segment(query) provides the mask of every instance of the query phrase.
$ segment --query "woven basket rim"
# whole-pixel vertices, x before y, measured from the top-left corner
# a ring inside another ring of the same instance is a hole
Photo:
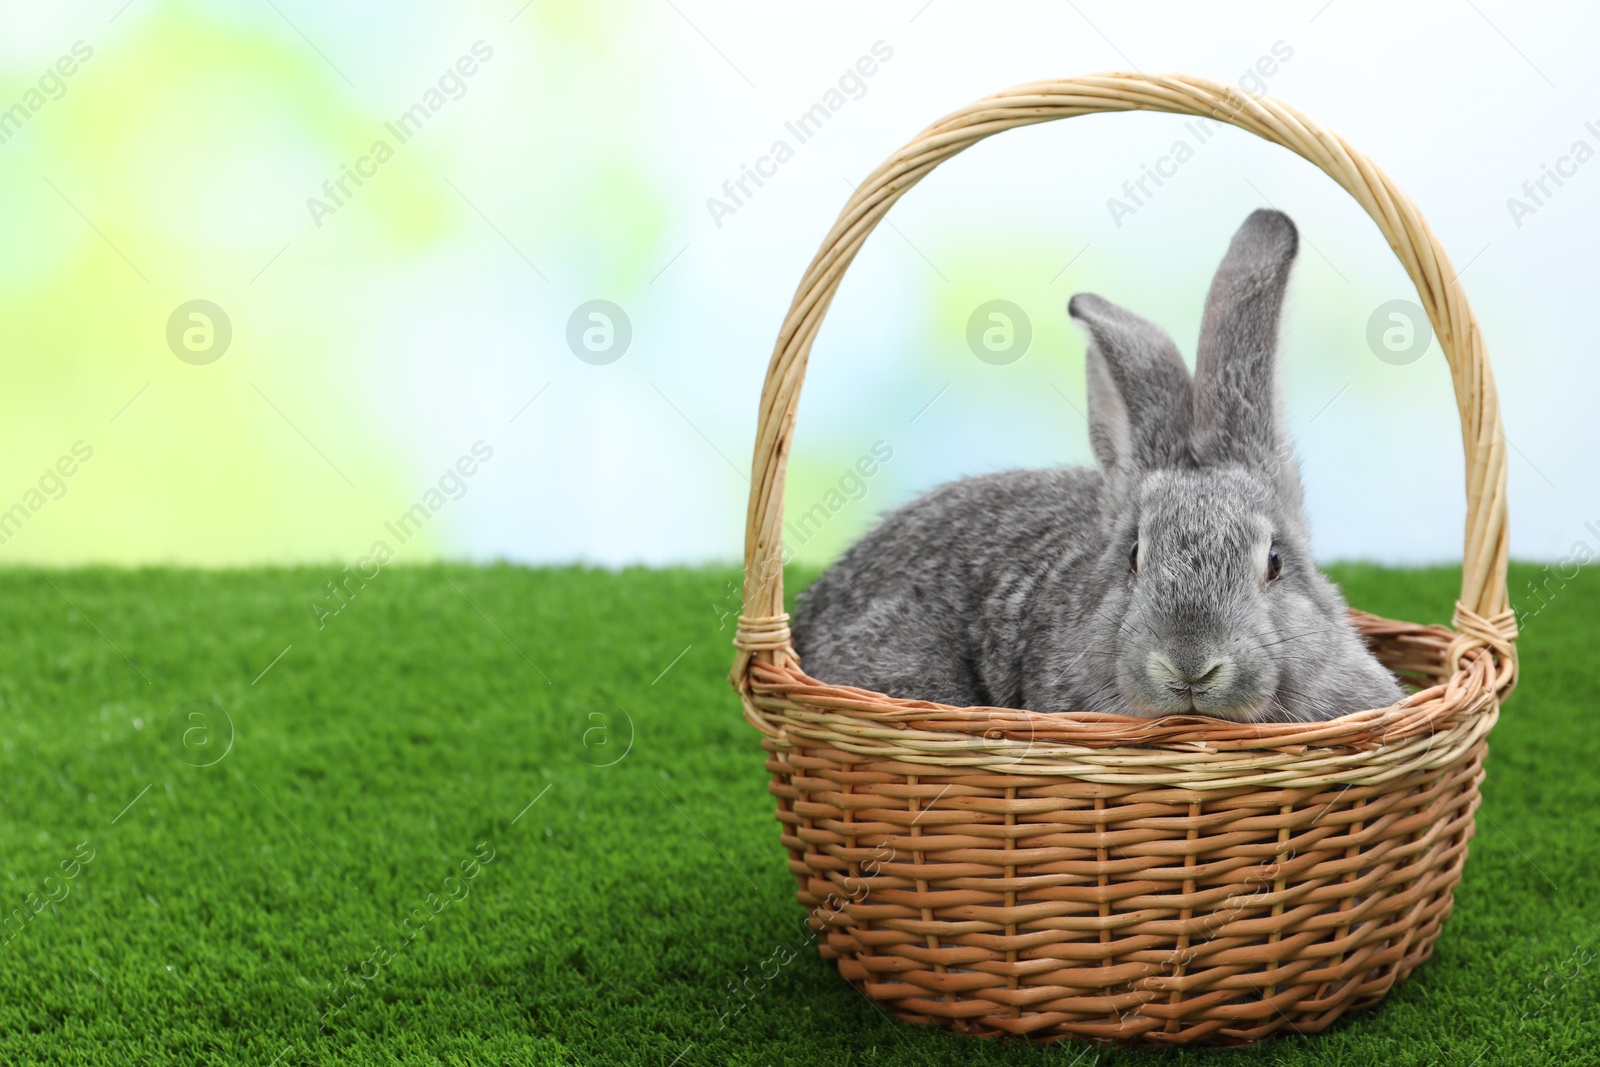
[[[1410,674],[1429,682],[1394,706],[1351,713],[1331,720],[1293,723],[1243,723],[1192,715],[1150,718],[1078,712],[1046,713],[1007,708],[953,707],[926,701],[890,698],[867,690],[817,681],[794,665],[753,664],[744,693],[745,718],[780,747],[826,750],[877,772],[930,776],[982,773],[1030,779],[1061,777],[1119,785],[1157,785],[1206,792],[1371,783],[1452,764],[1487,734],[1499,717],[1499,696],[1508,675],[1492,649],[1473,648],[1448,673],[1444,664],[1452,635],[1445,627],[1402,624],[1363,614],[1358,620],[1367,629],[1387,632],[1392,643],[1384,652],[1407,657]]]
[[[925,700],[897,698],[859,687],[825,682],[807,675],[799,665],[752,664],[748,675],[750,695],[775,696],[814,711],[845,715],[902,729],[978,735],[994,739],[1058,742],[1082,748],[1132,753],[1151,748],[1184,751],[1278,752],[1317,749],[1372,749],[1449,729],[1467,717],[1485,714],[1507,686],[1504,666],[1490,648],[1478,647],[1464,652],[1456,669],[1441,680],[1418,688],[1393,706],[1352,712],[1334,719],[1305,722],[1242,722],[1195,714],[1152,717],[1076,711],[1044,712],[998,706],[953,706]],[[1406,640],[1438,657],[1441,665],[1456,635],[1445,626],[1402,623],[1361,612],[1351,612],[1354,621],[1363,631]],[[750,723],[768,734],[778,731],[763,712],[747,699],[745,712]]]

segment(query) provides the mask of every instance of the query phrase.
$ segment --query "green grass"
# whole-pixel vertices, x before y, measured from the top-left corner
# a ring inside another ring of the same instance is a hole
[[[800,951],[747,1010],[720,1026],[726,987],[797,937],[793,882],[784,865],[757,741],[727,685],[733,572],[436,567],[386,569],[320,631],[309,608],[332,569],[0,571],[0,893],[0,914],[57,895],[0,950],[0,1064],[414,1064],[1070,1064],[1080,1049],[977,1042],[896,1023],[855,993],[810,951]],[[1594,1063],[1599,1056],[1600,740],[1595,728],[1600,573],[1584,573],[1525,626],[1524,681],[1496,729],[1479,829],[1452,916],[1433,959],[1377,1009],[1349,1017],[1321,1037],[1282,1039],[1255,1049],[1082,1054],[1077,1063]],[[1445,620],[1456,589],[1450,571],[1340,570],[1353,603],[1401,618]],[[372,978],[324,1028],[329,983],[363,967]],[[227,719],[173,721],[189,701],[214,701]],[[493,854],[470,881],[445,881],[483,843]],[[396,926],[415,907],[432,916],[408,942]],[[394,957],[367,964],[381,940]],[[1537,575],[1520,568],[1514,591]]]

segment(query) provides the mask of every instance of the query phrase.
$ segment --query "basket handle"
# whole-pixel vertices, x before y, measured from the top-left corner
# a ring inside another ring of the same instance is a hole
[[[1217,118],[1287,148],[1321,168],[1359,202],[1375,222],[1414,283],[1450,367],[1462,427],[1467,501],[1461,594],[1454,615],[1458,635],[1448,652],[1452,668],[1472,648],[1493,647],[1506,669],[1497,672],[1497,688],[1508,689],[1514,677],[1516,628],[1506,585],[1508,553],[1505,443],[1494,382],[1478,326],[1448,257],[1410,200],[1363,154],[1292,107],[1268,97],[1249,97],[1222,83],[1191,76],[1117,73],[1024,84],[959,109],[923,131],[858,185],[802,278],[776,342],[761,397],[746,526],[744,604],[734,642],[739,651],[731,679],[743,691],[752,659],[780,666],[797,666],[783,607],[782,542],[783,490],[800,389],[811,345],[845,272],[869,234],[896,201],[941,162],[990,135],[1021,126],[1100,112],[1143,110]]]

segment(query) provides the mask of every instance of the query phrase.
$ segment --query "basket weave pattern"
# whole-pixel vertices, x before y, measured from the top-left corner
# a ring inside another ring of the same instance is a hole
[[[823,956],[866,995],[902,1017],[974,1034],[1152,1043],[1253,1042],[1278,1030],[1319,1031],[1348,1010],[1373,1004],[1427,958],[1449,912],[1472,832],[1489,732],[1516,677],[1515,625],[1506,594],[1505,454],[1494,385],[1479,332],[1447,258],[1410,202],[1360,153],[1289,106],[1196,77],[1114,74],[1024,85],[957,111],[921,133],[858,186],[801,282],[774,351],[762,397],[747,527],[745,597],[732,676],[749,722],[761,731],[784,843]],[[1329,173],[1366,208],[1415,283],[1451,369],[1463,429],[1468,501],[1462,588],[1451,629],[1352,615],[1377,655],[1417,690],[1398,705],[1309,724],[1238,724],[1192,716],[1160,719],[944,706],[821,683],[805,675],[791,645],[782,593],[782,488],[801,382],[813,338],[850,261],[890,205],[941,161],[997,131],[1064,117],[1130,109],[1217,117],[1290,149]]]

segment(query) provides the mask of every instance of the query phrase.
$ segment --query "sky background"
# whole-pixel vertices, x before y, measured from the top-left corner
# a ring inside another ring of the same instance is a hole
[[[0,110],[20,103],[28,118],[0,144],[0,508],[45,501],[0,549],[0,561],[55,564],[358,561],[381,539],[405,562],[438,557],[616,565],[733,560],[740,556],[757,399],[774,338],[799,278],[854,183],[925,125],[972,100],[1023,81],[1117,70],[1197,73],[1236,84],[1268,56],[1267,89],[1344,135],[1378,162],[1417,203],[1454,260],[1488,339],[1509,438],[1513,555],[1554,559],[1581,540],[1600,553],[1600,479],[1593,459],[1599,160],[1586,158],[1529,213],[1507,205],[1582,142],[1600,151],[1600,77],[1590,55],[1600,19],[1592,9],[1483,0],[1468,3],[1106,4],[824,3],[786,10],[693,0],[580,3],[504,0],[407,7],[280,0],[106,2],[0,6]],[[1285,321],[1284,377],[1319,557],[1407,562],[1458,560],[1464,509],[1460,433],[1438,345],[1397,366],[1368,345],[1374,312],[1416,294],[1364,212],[1313,166],[1230,127],[1201,143],[1179,117],[1113,114],[1011,131],[950,160],[898,204],[852,266],[814,349],[787,491],[791,514],[820,500],[875,447],[893,453],[797,556],[825,562],[884,510],[944,480],[1011,467],[1087,462],[1082,341],[1063,311],[1072,293],[1093,290],[1166,326],[1191,362],[1205,292],[1231,233],[1251,210],[1270,203],[1294,217],[1304,239]],[[1033,337],[1023,357],[1002,365],[978,359],[965,338],[974,309],[995,299],[1023,309]],[[631,339],[609,362],[568,342],[574,312],[599,299],[622,309]],[[1194,156],[1132,213],[1115,217],[1107,201],[1183,138]],[[226,350],[183,350],[191,301],[218,307],[232,332]],[[783,139],[794,153],[735,206],[722,189]],[[803,145],[784,126],[836,90],[844,102]],[[445,502],[404,543],[388,528],[432,490]],[[421,102],[427,121],[404,141],[386,126]],[[324,188],[350,168],[367,176],[334,198]]]

